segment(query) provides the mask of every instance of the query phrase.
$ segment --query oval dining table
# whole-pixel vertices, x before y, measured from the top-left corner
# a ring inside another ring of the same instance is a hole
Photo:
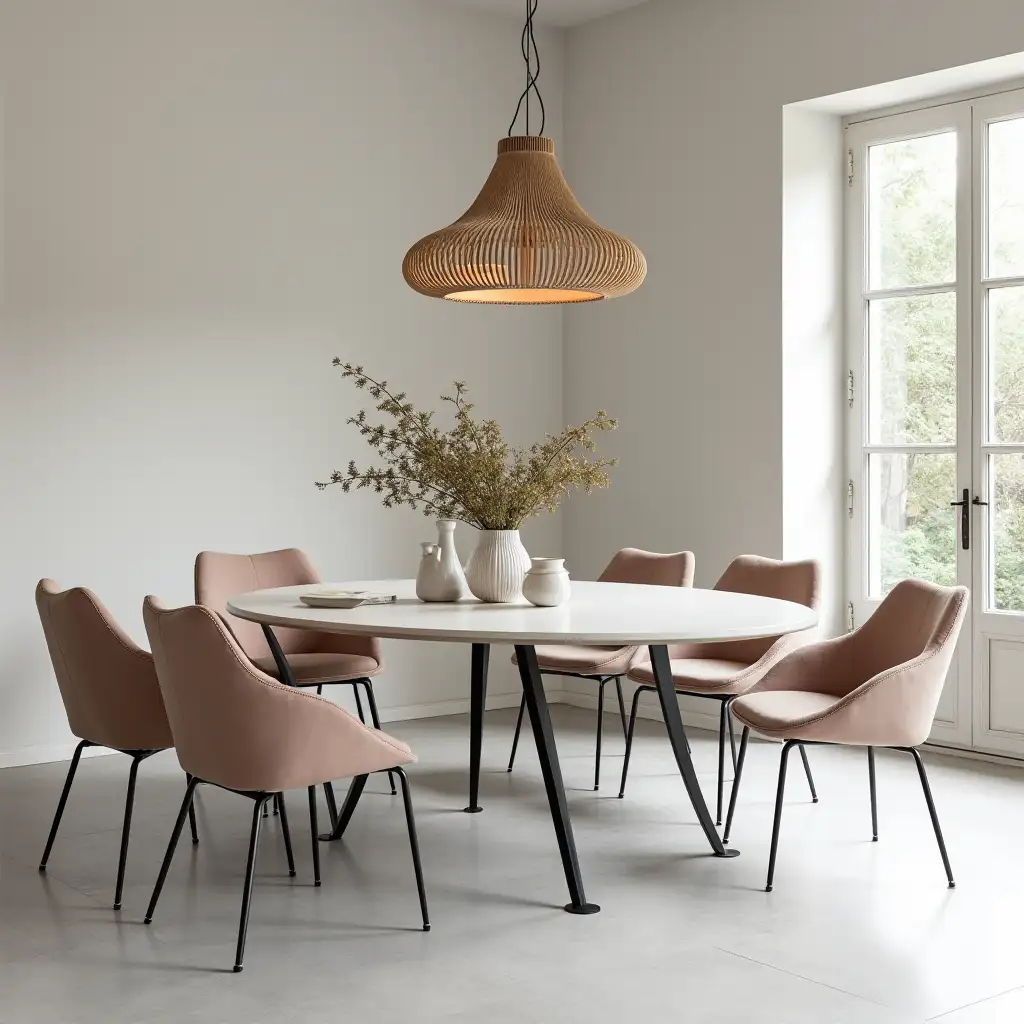
[[[690,801],[715,857],[734,857],[740,851],[725,848],[700,790],[685,734],[672,677],[668,645],[683,642],[708,642],[769,637],[806,630],[817,625],[816,612],[800,604],[761,596],[693,588],[573,581],[570,601],[556,608],[535,607],[527,603],[489,604],[470,599],[454,603],[422,603],[416,598],[414,580],[374,580],[325,585],[281,588],[251,592],[231,598],[226,607],[231,614],[262,625],[284,682],[292,678],[287,660],[272,628],[280,627],[409,640],[472,644],[471,673],[470,803],[466,811],[478,812],[480,761],[490,644],[513,644],[515,651],[570,899],[564,910],[577,914],[597,913],[599,906],[586,900],[547,701],[535,650],[535,645],[648,646],[659,700],[671,747]],[[397,596],[394,603],[362,605],[347,609],[306,607],[298,598],[325,586]],[[326,841],[341,839],[367,781],[365,776],[354,779]]]

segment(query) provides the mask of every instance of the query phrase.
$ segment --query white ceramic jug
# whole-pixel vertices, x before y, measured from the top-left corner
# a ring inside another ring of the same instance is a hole
[[[454,546],[454,532],[456,525],[455,520],[437,520],[438,541],[421,543],[422,555],[416,581],[416,595],[423,602],[455,602],[466,596],[467,588],[465,576]]]

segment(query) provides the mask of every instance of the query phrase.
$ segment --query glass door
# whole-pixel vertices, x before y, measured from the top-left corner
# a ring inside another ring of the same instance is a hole
[[[971,250],[970,240],[971,108],[950,105],[867,121],[847,128],[849,170],[847,311],[850,355],[848,454],[849,590],[851,624],[862,623],[898,581],[913,576],[944,585],[972,585],[972,543],[964,531],[963,508],[971,516],[972,445]],[[932,740],[967,746],[972,740],[971,635],[965,630],[940,703]]]
[[[979,540],[974,564],[974,744],[983,749],[1024,755],[1024,93],[1015,91],[973,103],[975,174],[972,205],[974,261],[977,268],[973,329],[976,366],[974,434],[977,439],[974,452],[975,474],[972,514]]]

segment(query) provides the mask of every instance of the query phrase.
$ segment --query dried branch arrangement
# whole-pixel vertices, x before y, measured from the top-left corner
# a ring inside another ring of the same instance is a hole
[[[455,381],[454,393],[440,397],[453,408],[454,425],[446,431],[436,425],[434,412],[417,411],[404,392],[391,392],[387,382],[369,377],[362,368],[335,358],[334,363],[357,389],[366,391],[376,403],[377,423],[364,409],[346,422],[355,426],[380,458],[383,465],[361,469],[352,460],[345,471],[335,470],[327,482],[317,482],[319,489],[338,484],[344,492],[367,488],[382,496],[383,506],[420,508],[427,517],[459,520],[482,530],[516,530],[530,517],[544,510],[553,511],[572,490],[589,491],[610,485],[609,470],[617,461],[596,456],[595,434],[616,428],[617,422],[602,411],[578,426],[571,426],[524,449],[509,446],[496,420],[475,420],[466,383]]]

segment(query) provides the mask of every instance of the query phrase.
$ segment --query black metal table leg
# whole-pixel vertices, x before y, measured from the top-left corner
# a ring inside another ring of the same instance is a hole
[[[333,826],[331,832],[322,834],[318,837],[323,841],[335,841],[341,839],[358,803],[367,782],[368,775],[361,775],[353,778],[343,805]]]
[[[514,735],[507,771],[508,773],[512,772],[519,742],[523,719],[526,707],[526,699],[524,694],[521,700]]]
[[[599,912],[600,907],[586,901],[550,717],[534,647],[516,645],[516,656],[524,690],[557,840],[571,900],[565,907],[565,911],[576,914],[591,914]]]
[[[677,700],[667,647],[663,645],[651,645],[649,649],[659,698],[666,727],[678,767],[692,805],[715,856],[724,857],[734,857],[740,855],[738,850],[725,848],[715,826],[703,797],[690,755]]]
[[[486,644],[472,644],[471,676],[470,745],[470,794],[469,805],[464,809],[466,813],[477,813],[483,810],[478,802],[484,714],[486,697],[490,645]]]

